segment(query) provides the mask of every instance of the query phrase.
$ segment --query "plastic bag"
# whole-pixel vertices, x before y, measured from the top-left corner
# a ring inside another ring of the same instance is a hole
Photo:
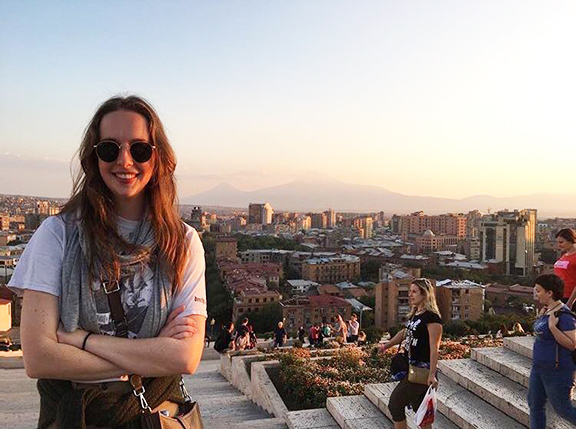
[[[415,421],[416,425],[420,428],[430,425],[434,422],[435,416],[437,399],[436,396],[436,388],[431,387],[430,385],[424,398],[415,415]]]

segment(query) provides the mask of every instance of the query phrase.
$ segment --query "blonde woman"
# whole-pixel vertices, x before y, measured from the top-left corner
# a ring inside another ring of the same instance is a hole
[[[393,346],[401,343],[404,337],[406,338],[406,349],[409,356],[410,370],[407,378],[401,380],[392,393],[389,402],[389,409],[392,415],[395,429],[406,429],[405,407],[410,404],[415,411],[419,408],[429,386],[437,387],[438,383],[436,375],[439,349],[442,333],[442,323],[435,297],[435,288],[428,279],[417,279],[410,285],[409,298],[412,309],[407,318],[406,327],[400,331],[389,341],[382,346],[383,351]]]

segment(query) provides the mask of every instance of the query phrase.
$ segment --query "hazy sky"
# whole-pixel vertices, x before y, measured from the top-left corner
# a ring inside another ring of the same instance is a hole
[[[459,198],[479,194],[506,196],[543,192],[576,193],[576,2],[498,1],[247,1],[16,1],[0,0],[0,192],[67,197],[70,190],[70,161],[78,147],[84,127],[101,101],[117,93],[136,93],[149,99],[161,115],[179,159],[178,173],[180,196],[187,197],[225,181],[245,191],[280,184],[300,177],[326,177],[347,182],[381,186],[404,194]]]

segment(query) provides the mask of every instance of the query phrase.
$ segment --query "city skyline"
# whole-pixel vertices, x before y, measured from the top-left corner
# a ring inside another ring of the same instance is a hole
[[[541,193],[576,195],[576,183],[566,179],[572,170],[561,163],[574,152],[571,145],[576,136],[573,126],[576,60],[567,54],[576,40],[576,30],[572,24],[576,6],[568,3],[506,2],[416,2],[364,2],[360,5],[341,2],[210,3],[178,2],[167,4],[98,4],[51,1],[0,5],[0,51],[7,60],[0,69],[0,167],[3,174],[0,193],[69,197],[71,161],[84,129],[99,102],[117,93],[143,94],[157,108],[178,156],[177,174],[180,198],[196,195],[225,182],[247,192],[309,178],[380,187],[402,194],[458,199],[485,194],[500,198]]]

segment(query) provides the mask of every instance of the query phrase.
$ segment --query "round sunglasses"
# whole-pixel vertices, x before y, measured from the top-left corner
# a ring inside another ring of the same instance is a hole
[[[104,162],[113,162],[118,158],[122,146],[114,140],[103,140],[93,146],[95,147],[97,156]],[[150,143],[143,141],[135,141],[129,144],[129,149],[131,156],[136,163],[144,163],[149,161],[152,156],[153,150],[157,148]]]

